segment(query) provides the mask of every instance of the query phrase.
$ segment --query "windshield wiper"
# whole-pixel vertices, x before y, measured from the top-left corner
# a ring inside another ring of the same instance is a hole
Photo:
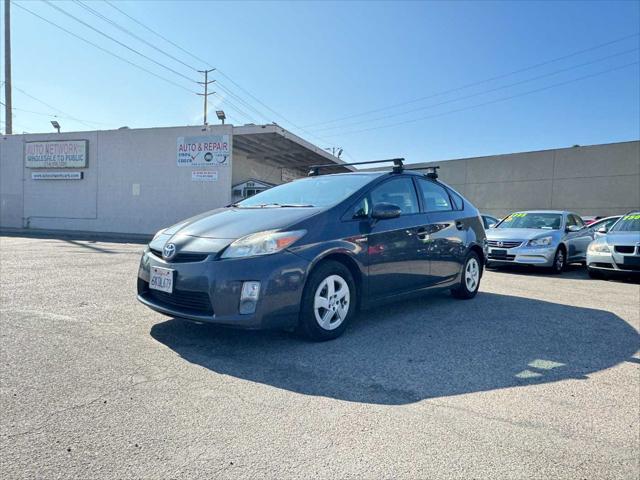
[[[310,204],[282,204],[274,202],[275,203],[269,203],[252,205],[248,205],[244,208],[265,208],[272,207],[285,208],[308,207],[314,207],[314,205]],[[241,204],[240,207],[244,207]]]

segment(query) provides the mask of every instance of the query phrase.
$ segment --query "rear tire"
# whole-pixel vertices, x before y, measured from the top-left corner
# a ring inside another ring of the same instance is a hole
[[[343,264],[336,261],[329,260],[321,263],[311,272],[304,289],[298,327],[296,331],[312,341],[325,341],[337,338],[344,332],[355,313],[357,301],[357,292],[353,278],[349,269]]]
[[[451,290],[452,295],[456,298],[461,299],[470,299],[475,297],[478,291],[482,274],[482,264],[478,255],[472,251],[466,257],[461,273],[460,284]]]

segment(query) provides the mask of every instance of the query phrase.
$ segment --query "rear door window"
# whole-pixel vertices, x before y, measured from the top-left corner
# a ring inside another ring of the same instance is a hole
[[[418,179],[419,190],[422,196],[423,204],[425,212],[449,211],[453,209],[449,195],[444,187],[428,180]]]
[[[387,181],[373,189],[370,194],[371,204],[374,206],[379,203],[387,203],[395,205],[399,207],[402,215],[418,213],[418,202],[414,186],[411,178],[403,177]]]
[[[448,190],[451,199],[455,210],[463,210],[464,208],[464,202],[461,196],[459,195],[455,192],[451,190]]]

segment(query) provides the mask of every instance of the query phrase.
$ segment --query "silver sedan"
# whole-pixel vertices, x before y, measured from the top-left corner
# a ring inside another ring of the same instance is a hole
[[[511,264],[522,264],[550,268],[553,273],[561,273],[567,263],[586,262],[586,255],[587,247],[594,237],[594,232],[585,226],[582,218],[573,212],[563,211],[546,210],[542,211],[527,211],[515,212],[509,215],[493,228],[487,230],[488,252],[488,258],[487,267]]]
[[[589,275],[593,278],[602,278],[611,274],[620,273],[640,275],[640,210],[625,215],[615,223],[607,233],[593,241],[588,247],[587,260]]]

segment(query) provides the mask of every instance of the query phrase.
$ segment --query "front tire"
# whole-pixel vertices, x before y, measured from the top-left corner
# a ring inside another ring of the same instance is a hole
[[[566,252],[562,247],[558,247],[555,254],[553,263],[551,267],[551,274],[561,274],[564,269],[566,265]]]
[[[355,283],[349,269],[342,263],[330,260],[321,263],[312,271],[306,284],[303,294],[298,328],[298,332],[313,341],[323,341],[335,339],[341,335],[355,314],[357,300]]]
[[[478,255],[472,251],[466,257],[461,275],[460,284],[451,290],[453,297],[460,299],[470,299],[476,296],[478,291],[482,274],[482,269],[481,262]]]

